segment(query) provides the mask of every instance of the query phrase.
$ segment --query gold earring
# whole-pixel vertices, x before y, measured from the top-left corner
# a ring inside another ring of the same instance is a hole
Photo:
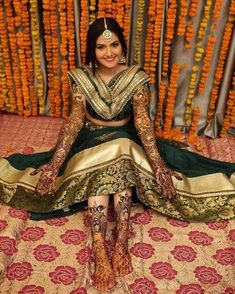
[[[92,62],[90,61],[88,66],[91,68],[92,68]],[[98,66],[96,62],[95,62],[94,66],[95,64],[95,68],[98,68]]]
[[[121,56],[118,62],[120,64],[125,64],[126,62],[126,58],[123,54],[123,56]]]

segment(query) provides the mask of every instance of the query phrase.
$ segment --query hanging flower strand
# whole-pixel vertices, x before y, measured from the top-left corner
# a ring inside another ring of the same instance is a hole
[[[12,7],[9,2],[4,4],[8,6],[5,6],[6,16],[7,25],[9,34],[8,33],[9,39],[9,44],[11,56],[12,64],[12,68],[14,73],[13,78],[15,86],[16,105],[18,110],[19,114],[23,114],[23,101],[22,88],[20,75],[19,66],[19,60],[17,46],[17,41],[16,37],[15,30],[14,20]]]
[[[163,134],[165,138],[169,138],[170,136],[170,132],[172,127],[173,111],[174,111],[175,99],[177,91],[177,85],[179,74],[179,72],[180,68],[178,64],[173,64],[171,70],[170,82],[168,92],[167,105],[165,113],[164,129]]]
[[[136,30],[135,40],[135,44],[134,49],[135,47],[134,56],[134,62],[138,64],[140,64],[141,58],[141,39],[143,28],[144,9],[145,5],[145,1],[143,0],[139,0],[138,3],[137,21]]]
[[[216,106],[217,98],[218,100],[219,87],[221,83],[223,75],[224,67],[228,53],[229,48],[232,35],[233,28],[233,24],[235,19],[235,0],[231,0],[229,8],[229,13],[222,40],[219,56],[215,73],[215,75],[213,87],[211,92],[209,105],[207,115],[207,122],[209,122],[212,118],[214,114]]]
[[[153,36],[155,23],[156,15],[156,1],[154,0],[150,0],[149,4],[148,13],[147,35],[146,37],[145,44],[145,56],[144,60],[145,60],[144,68],[147,74],[149,75],[150,73],[150,66],[152,54],[153,40]],[[155,72],[155,67],[153,69]]]
[[[226,105],[225,116],[223,122],[223,126],[220,135],[220,137],[224,137],[226,134],[229,128],[234,126],[235,122],[235,72],[233,77],[232,84],[232,88],[229,92],[228,100],[227,101]]]
[[[10,111],[13,112],[16,110],[16,104],[15,97],[13,89],[14,89],[14,85],[12,76],[11,67],[9,48],[9,44],[7,34],[7,30],[6,30],[4,17],[3,2],[4,1],[0,0],[0,22],[1,20],[0,27],[0,36],[2,48],[4,65],[6,82],[7,89],[6,98],[6,107],[10,107]]]
[[[212,4],[212,0],[206,0],[206,3],[204,7],[204,11],[202,20],[199,26],[198,32],[197,35],[197,41],[196,48],[197,46],[196,52],[194,58],[194,65],[192,68],[192,73],[190,79],[188,94],[187,98],[186,98],[185,119],[185,123],[188,128],[191,124],[191,119],[193,103],[193,99],[195,95],[196,91],[196,83],[199,71],[199,63],[201,62],[204,52],[204,48],[202,44],[204,37],[206,29],[210,20],[210,12]]]
[[[169,7],[167,11],[167,19],[166,21],[167,25],[165,37],[165,44],[163,54],[163,62],[162,77],[167,77],[168,73],[169,61],[169,57],[172,43],[174,35],[174,29],[175,25],[177,8],[177,4],[176,0],[170,0],[169,3]]]
[[[45,101],[43,95],[44,90],[42,72],[41,68],[41,64],[40,43],[39,24],[37,20],[37,1],[35,0],[30,0],[30,10],[31,30],[32,28],[31,36],[33,43],[33,54],[35,75],[37,82],[37,86],[36,91],[37,89],[37,95],[39,102],[39,113],[44,115],[45,111]]]
[[[81,50],[81,54],[82,62],[84,65],[85,61],[86,43],[86,39],[88,23],[88,7],[87,0],[82,0],[81,3],[81,13],[80,30],[80,36]]]
[[[177,35],[180,36],[184,36],[186,29],[186,18],[188,11],[188,1],[186,0],[181,0],[180,3],[180,10],[179,21],[177,31]]]

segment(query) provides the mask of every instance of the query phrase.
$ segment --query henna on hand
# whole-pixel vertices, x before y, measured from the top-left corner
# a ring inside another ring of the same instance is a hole
[[[134,111],[134,121],[136,129],[141,140],[148,157],[151,165],[155,173],[156,181],[160,187],[163,197],[170,199],[174,198],[176,195],[176,191],[173,184],[172,175],[178,179],[182,179],[179,175],[168,167],[167,167],[165,163],[161,157],[157,147],[156,140],[152,123],[149,118],[148,111],[148,103],[149,91],[146,85],[136,92],[133,99]]]
[[[85,110],[83,98],[83,95],[77,92],[74,92],[74,88],[72,88],[73,98],[73,106],[72,111],[69,117],[64,125],[61,129],[58,138],[54,154],[50,162],[34,171],[31,175],[36,175],[39,171],[41,174],[39,180],[36,186],[36,191],[39,195],[44,196],[49,194],[53,194],[55,190],[55,182],[60,168],[69,152],[69,151],[77,136],[79,131],[81,130],[84,124],[85,118]]]

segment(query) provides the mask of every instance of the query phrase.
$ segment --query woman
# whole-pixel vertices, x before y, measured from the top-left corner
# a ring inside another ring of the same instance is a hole
[[[9,205],[35,212],[48,212],[69,207],[73,209],[72,203],[84,203],[87,199],[90,215],[96,268],[94,276],[94,285],[98,290],[105,291],[115,286],[115,276],[122,276],[132,272],[132,267],[128,247],[128,231],[131,206],[132,190],[133,186],[140,201],[160,212],[182,219],[209,220],[216,220],[235,216],[232,208],[235,192],[234,174],[235,164],[214,161],[178,148],[173,144],[158,140],[157,146],[152,125],[148,115],[149,89],[148,85],[149,77],[137,66],[126,67],[126,47],[121,28],[113,18],[102,18],[97,20],[90,26],[87,37],[86,66],[73,70],[68,73],[72,93],[73,105],[72,113],[60,133],[55,151],[29,155],[14,155],[0,161],[0,168],[6,172],[1,172],[1,200]],[[114,200],[114,205],[117,221],[117,238],[114,253],[110,263],[104,245],[109,197],[112,193]]]

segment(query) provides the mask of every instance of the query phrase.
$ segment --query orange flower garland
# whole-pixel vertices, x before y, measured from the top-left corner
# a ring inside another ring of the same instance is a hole
[[[52,65],[53,61],[52,42],[51,33],[51,13],[50,0],[44,0],[43,3],[43,16],[44,32],[45,46],[46,50],[45,54],[46,56],[47,74],[48,96],[50,104],[50,109],[52,114],[56,113],[55,112],[54,90],[53,83],[53,69]]]
[[[88,24],[88,7],[87,0],[82,0],[81,3],[81,10],[80,27],[80,37],[81,51],[81,55],[82,63],[85,63],[86,44],[86,39]]]
[[[170,136],[170,131],[172,127],[172,122],[174,107],[175,103],[175,99],[177,91],[177,83],[179,75],[179,72],[180,68],[178,64],[173,64],[171,70],[170,82],[168,92],[167,104],[165,114],[164,128],[163,133],[164,137],[169,138]]]
[[[145,60],[144,68],[147,74],[150,74],[150,66],[152,54],[153,40],[153,36],[155,23],[156,15],[156,1],[154,0],[150,0],[149,4],[148,15],[147,34],[145,42],[145,56],[144,60]],[[155,71],[155,66],[153,69],[154,73]]]
[[[186,27],[185,38],[186,42],[185,47],[186,49],[190,49],[192,46],[191,47],[191,43],[193,40],[194,36],[194,32],[193,23],[189,24]]]
[[[222,8],[222,0],[215,0],[215,2],[213,10],[213,21],[218,21],[220,17],[220,13]]]
[[[198,4],[199,6],[199,0],[192,0],[190,5],[189,12],[189,16],[191,17],[195,17],[197,14]]]
[[[14,84],[13,82],[11,68],[10,55],[8,47],[9,46],[6,28],[5,25],[4,15],[3,6],[3,1],[0,1],[0,39],[2,47],[4,65],[7,90],[5,103],[7,107],[10,107],[10,111],[13,112],[16,110],[16,102],[14,93],[13,88],[14,90]]]
[[[69,69],[71,69],[75,68],[75,32],[74,13],[74,7],[73,0],[67,0],[67,15],[68,33],[68,55]]]
[[[223,126],[220,135],[222,137],[224,137],[229,128],[233,126],[235,122],[235,72],[234,74],[232,84],[233,88],[229,91],[229,97],[228,95],[227,105],[223,122]]]
[[[105,10],[106,0],[99,0],[98,3],[98,14],[97,16],[98,18],[105,17]]]
[[[24,48],[26,60],[25,59],[27,70],[26,68],[27,79],[28,77],[29,97],[28,96],[27,99],[25,106],[24,114],[27,116],[31,115],[37,115],[38,113],[38,105],[36,97],[35,89],[34,84],[34,71],[32,55],[32,48],[31,35],[30,22],[28,6],[28,0],[24,0],[26,1],[21,2],[21,7],[22,11],[21,15],[22,19],[23,30]]]
[[[150,76],[151,78],[150,83],[153,84],[155,83],[156,66],[158,59],[158,54],[159,46],[161,35],[161,30],[163,18],[164,2],[164,0],[160,0],[157,2],[156,9],[156,17],[155,22],[153,35],[153,39],[152,44],[153,42],[152,50],[152,54],[150,62]]]
[[[6,8],[7,21],[8,25],[9,37],[10,48],[12,61],[12,66],[14,74],[13,77],[15,85],[15,91],[17,108],[20,115],[22,115],[24,109],[23,104],[23,100],[22,87],[19,69],[18,64],[19,66],[19,60],[17,48],[17,42],[16,38],[14,22],[13,13],[11,5],[7,5]]]
[[[44,88],[41,67],[41,63],[40,46],[40,42],[39,27],[37,19],[37,1],[35,0],[30,0],[30,8],[31,30],[32,28],[31,36],[33,43],[33,54],[35,75],[37,82],[37,89],[36,87],[39,104],[39,113],[44,115],[45,111],[45,103],[43,95]]]
[[[4,66],[3,55],[1,44],[1,41],[0,43],[0,109],[4,110],[5,109],[5,105],[7,100],[7,92],[6,79]],[[1,30],[0,28],[0,32],[1,34]]]
[[[67,9],[67,5],[66,0],[59,0],[58,3],[59,20],[60,30],[60,37],[61,41],[60,44],[61,64],[61,87],[62,91],[61,92],[63,104],[63,112],[64,114],[64,110],[66,103],[66,102],[68,95],[68,83],[67,79],[68,65],[68,60],[67,62],[68,56],[68,29],[66,13]]]
[[[61,108],[62,104],[61,93],[61,86],[59,72],[60,71],[59,66],[59,47],[59,41],[57,31],[58,27],[57,22],[57,1],[53,0],[54,1],[50,1],[50,8],[51,12],[50,17],[51,30],[52,48],[52,53],[53,83],[54,97],[53,97],[55,108],[53,112],[52,111],[53,115],[57,116],[57,117],[61,116]]]
[[[118,0],[118,2],[116,4],[117,8],[117,12],[116,19],[120,26],[123,27],[123,23],[124,9],[124,2],[126,1],[122,0]]]
[[[177,3],[176,0],[170,0],[169,3],[169,7],[167,11],[167,16],[166,25],[167,23],[165,38],[165,43],[163,55],[163,64],[162,75],[163,77],[167,77],[168,73],[169,62],[169,58],[171,47],[172,42],[174,35],[174,29],[176,18],[177,7]]]
[[[207,116],[208,123],[211,119],[214,113],[215,109],[215,105],[217,101],[218,98],[219,86],[221,82],[223,75],[223,71],[225,63],[229,48],[231,37],[232,36],[233,24],[229,22],[228,22],[225,27],[223,38],[220,51],[220,55],[218,61],[215,73],[214,85],[211,92],[210,99]]]
[[[125,1],[124,2],[125,5],[124,9],[123,26],[124,32],[124,36],[126,43],[128,43],[130,28],[130,16],[131,12],[130,14],[131,6],[131,0],[127,0]]]
[[[180,36],[184,36],[186,29],[186,18],[188,10],[188,4],[187,0],[181,0],[180,3],[180,10],[179,21],[177,31],[177,35]]]

